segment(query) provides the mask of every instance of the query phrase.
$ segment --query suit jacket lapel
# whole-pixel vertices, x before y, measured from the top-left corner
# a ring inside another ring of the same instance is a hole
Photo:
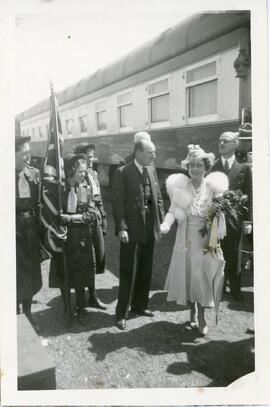
[[[219,158],[214,165],[213,168],[216,171],[220,171],[225,173],[221,158]]]
[[[230,181],[236,176],[238,175],[240,165],[239,164],[235,159],[230,169],[228,176]]]
[[[142,187],[140,174],[138,169],[134,163],[132,163],[131,167],[131,171],[132,177],[134,181],[131,185],[135,193],[138,194],[139,192],[142,194],[143,194],[143,190]]]
[[[136,200],[138,208],[145,222],[145,212],[144,203],[143,192],[143,188],[141,180],[141,176],[138,169],[134,163],[133,161],[130,168],[131,170],[131,179],[132,177],[131,186],[132,188],[136,197]]]
[[[148,174],[151,186],[151,189],[154,200],[154,202],[156,202],[157,196],[156,183],[153,171],[154,170],[150,167],[146,167],[147,169]]]

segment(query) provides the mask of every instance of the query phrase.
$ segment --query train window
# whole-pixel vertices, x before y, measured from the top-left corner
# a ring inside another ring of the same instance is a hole
[[[119,109],[119,124],[121,128],[133,127],[133,109],[132,104],[128,104],[126,105],[121,106],[117,109]]]
[[[150,107],[151,123],[155,123],[169,120],[169,94],[165,94],[165,95],[158,96],[151,98],[150,103]]]
[[[133,124],[133,115],[132,96],[132,92],[128,91],[117,96],[118,111],[119,123],[119,127],[123,129],[131,128],[132,130]]]
[[[46,133],[48,139],[49,137],[49,124],[46,124]]]
[[[22,137],[25,137],[25,131],[23,129],[22,133]]]
[[[101,131],[105,131],[107,129],[106,116],[106,101],[105,99],[95,103],[96,117],[96,122],[97,130],[103,132]]]
[[[87,117],[85,114],[84,116],[80,116],[79,119],[80,129],[80,133],[84,133],[87,132]]]
[[[216,70],[216,61],[213,61],[206,64],[191,69],[186,72],[187,107],[187,115],[190,122],[197,118],[202,120],[203,118],[208,119],[216,119],[217,111],[218,80]]]
[[[189,103],[189,117],[194,117],[203,116],[211,114],[215,114],[217,111],[217,80],[209,82],[204,84],[200,84],[189,88],[189,97],[188,95]]]
[[[151,124],[168,123],[169,119],[169,82],[168,78],[167,78],[148,84],[148,94],[149,112],[150,120]]]
[[[67,135],[72,135],[73,124],[73,120],[71,119],[67,119],[66,122],[66,129]]]
[[[38,129],[38,135],[41,140],[43,137],[43,130],[41,126],[39,126]]]
[[[30,132],[28,128],[26,131],[26,136],[29,137],[30,136]]]
[[[107,127],[106,122],[106,111],[104,110],[105,111],[100,111],[96,113],[97,124],[97,128],[99,131],[102,130],[106,130]]]
[[[32,128],[32,140],[36,139],[35,138],[35,128]]]

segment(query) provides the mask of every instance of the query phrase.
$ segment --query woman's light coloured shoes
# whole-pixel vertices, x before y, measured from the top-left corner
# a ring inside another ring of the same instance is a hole
[[[202,307],[199,303],[198,305],[198,330],[199,334],[203,336],[207,335],[208,331],[208,329],[205,318],[205,311],[204,307]]]
[[[191,328],[193,329],[198,328],[198,321],[196,313],[196,309],[194,305],[194,308],[191,308],[190,313],[190,321],[189,323]]]

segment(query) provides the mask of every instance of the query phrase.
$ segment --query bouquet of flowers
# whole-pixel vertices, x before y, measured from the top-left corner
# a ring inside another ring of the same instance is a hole
[[[241,230],[241,224],[246,214],[248,209],[246,205],[248,197],[239,190],[235,191],[229,191],[225,192],[222,196],[214,199],[211,206],[208,210],[207,219],[208,223],[212,224],[215,217],[219,218],[222,212],[223,213],[227,222],[236,230]]]
[[[226,234],[226,222],[234,229],[240,231],[242,222],[246,214],[248,209],[246,205],[248,197],[239,190],[235,191],[226,191],[223,195],[219,197],[214,199],[211,206],[208,210],[206,215],[207,223],[205,227],[199,231],[203,238],[207,233],[209,236],[209,241],[206,250],[207,251],[214,249],[219,249],[219,240],[223,238]]]

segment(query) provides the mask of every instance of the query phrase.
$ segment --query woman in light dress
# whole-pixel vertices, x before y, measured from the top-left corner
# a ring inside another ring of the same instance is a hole
[[[204,335],[208,332],[205,317],[205,308],[214,306],[212,289],[203,269],[208,266],[204,259],[204,249],[209,241],[207,235],[203,237],[201,231],[206,225],[207,212],[214,198],[219,196],[228,189],[228,179],[226,175],[220,172],[214,172],[206,176],[214,160],[214,153],[206,153],[199,145],[188,145],[189,153],[181,165],[188,170],[189,177],[183,174],[173,174],[166,180],[167,191],[170,197],[171,205],[161,228],[162,233],[167,233],[176,219],[178,225],[177,232],[165,287],[168,293],[167,301],[175,301],[180,305],[190,304],[190,326],[198,328],[200,334]]]

